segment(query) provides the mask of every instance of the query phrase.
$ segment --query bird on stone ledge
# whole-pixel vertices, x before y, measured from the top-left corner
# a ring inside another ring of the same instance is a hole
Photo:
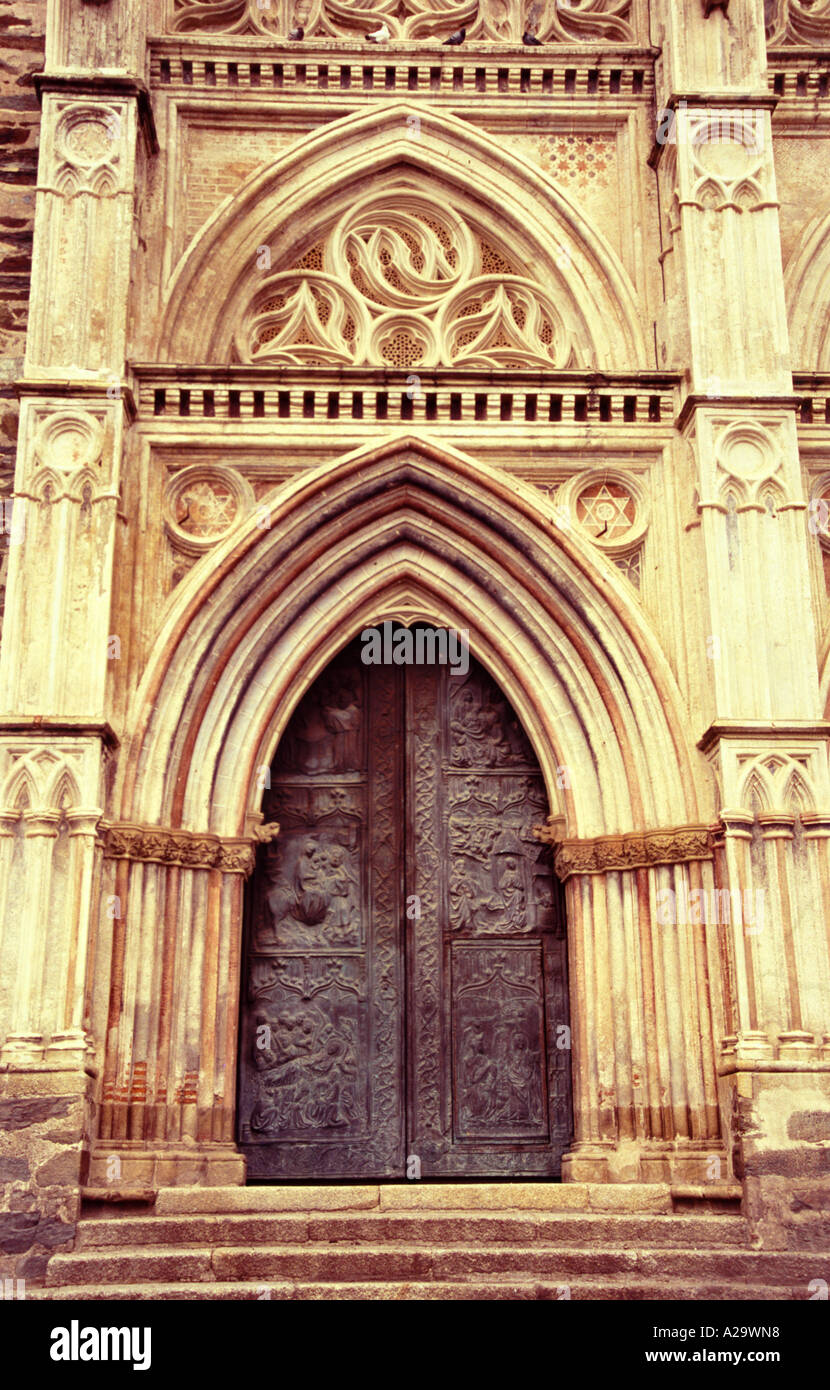
[[[378,43],[386,42],[391,37],[391,32],[384,22],[377,30],[367,33],[366,37],[368,41]]]
[[[447,39],[443,41],[445,45],[457,46],[463,44],[466,37],[466,28],[463,27],[452,33]]]
[[[292,41],[301,41],[304,37],[305,30],[301,25],[288,31],[288,39]]]
[[[531,31],[525,31],[522,36],[522,43],[527,46],[542,46],[542,42]]]

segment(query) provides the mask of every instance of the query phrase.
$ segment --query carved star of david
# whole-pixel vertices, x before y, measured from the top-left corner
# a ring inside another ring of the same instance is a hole
[[[631,527],[635,518],[635,505],[632,497],[619,488],[614,491],[605,483],[591,491],[587,491],[581,494],[578,500],[582,515],[580,519],[582,526],[596,538],[611,539],[627,532]]]
[[[205,480],[191,485],[178,501],[176,512],[176,520],[182,529],[201,536],[219,533],[232,525],[236,512],[236,500],[231,493],[220,491]]]

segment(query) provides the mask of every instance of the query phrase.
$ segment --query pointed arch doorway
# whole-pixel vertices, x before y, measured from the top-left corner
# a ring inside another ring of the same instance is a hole
[[[447,635],[422,625],[409,629],[386,623],[374,665],[366,642],[357,637],[335,657],[300,701],[281,740],[262,795],[265,820],[280,822],[279,837],[261,850],[247,895],[239,1053],[238,1136],[251,1180],[557,1176],[572,1130],[566,943],[563,900],[548,856],[531,832],[548,811],[541,770],[519,720],[493,679],[467,651],[441,647]]]

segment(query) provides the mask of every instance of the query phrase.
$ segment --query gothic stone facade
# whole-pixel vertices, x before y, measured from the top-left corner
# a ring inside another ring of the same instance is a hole
[[[315,681],[362,627],[387,621],[461,628],[532,747],[539,831],[562,885],[570,999],[572,1121],[560,1171],[565,1182],[664,1183],[698,1193],[740,1183],[746,1215],[769,1246],[808,1242],[830,1188],[830,773],[830,525],[830,10],[824,0],[544,0],[532,5],[483,0],[54,0],[8,7],[3,182],[4,610],[0,682],[0,1226],[5,1265],[36,1279],[50,1251],[71,1240],[83,1188],[244,1183],[237,1096],[246,886],[258,857],[281,839],[262,794],[282,736]],[[324,918],[346,949],[353,920],[347,840],[321,836],[292,863],[298,898],[272,898],[298,931]],[[508,858],[497,883],[518,931],[527,902]],[[311,861],[326,843],[332,890],[320,908]],[[461,928],[475,917],[462,878],[452,891]],[[337,735],[348,745],[348,697]]]

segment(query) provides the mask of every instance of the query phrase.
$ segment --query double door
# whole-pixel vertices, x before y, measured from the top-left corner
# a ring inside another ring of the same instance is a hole
[[[542,778],[533,751],[514,712],[488,673],[471,658],[464,675],[445,664],[366,664],[367,644],[357,638],[329,665],[298,706],[281,741],[264,794],[265,819],[281,823],[279,837],[264,847],[248,890],[241,1016],[238,1134],[252,1180],[556,1176],[571,1130],[570,1063],[564,917],[548,851],[532,835],[547,810]]]

